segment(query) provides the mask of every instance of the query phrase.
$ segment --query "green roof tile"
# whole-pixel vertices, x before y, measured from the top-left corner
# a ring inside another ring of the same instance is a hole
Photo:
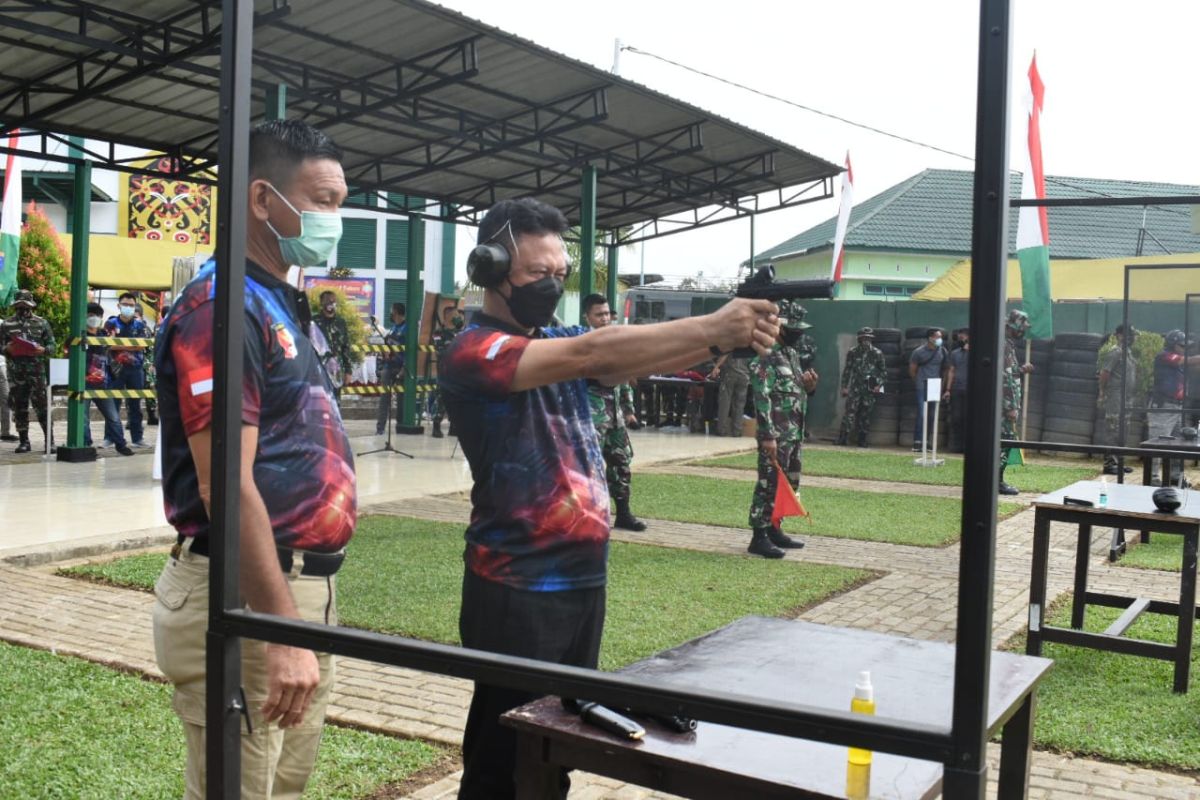
[[[845,242],[848,249],[887,250],[969,255],[971,243],[970,208],[973,172],[957,170],[928,169],[854,206]],[[1099,207],[1049,208],[1050,246],[1052,258],[1103,258],[1135,255],[1143,214],[1142,206]],[[1047,176],[1047,196],[1053,198],[1110,196],[1200,195],[1200,187],[1189,185]],[[1148,234],[1143,246],[1143,254],[1199,252],[1200,236],[1191,233],[1190,209],[1182,206],[1152,206],[1145,210]],[[832,247],[837,217],[833,217],[757,255],[756,260],[770,260]],[[1014,208],[1009,221],[1010,253],[1015,245],[1017,212]],[[1013,172],[1010,184],[1011,196],[1019,196],[1021,175]]]

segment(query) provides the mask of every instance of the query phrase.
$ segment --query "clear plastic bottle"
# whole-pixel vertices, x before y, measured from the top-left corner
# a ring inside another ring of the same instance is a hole
[[[851,712],[875,715],[875,704],[873,696],[873,689],[869,671],[861,671],[856,682],[854,694],[851,704]],[[869,765],[872,760],[872,751],[860,748],[850,747],[848,757],[849,763],[857,765]]]
[[[1108,506],[1108,481],[1105,475],[1102,479],[1101,486],[1098,498],[1098,507],[1105,508]]]

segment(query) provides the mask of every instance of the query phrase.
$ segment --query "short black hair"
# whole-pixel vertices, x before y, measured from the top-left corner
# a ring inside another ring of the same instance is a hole
[[[583,310],[585,314],[590,312],[594,307],[603,304],[608,304],[608,299],[604,295],[597,293],[592,293],[584,298],[582,302]]]
[[[928,338],[942,333],[942,329],[933,327],[927,329],[926,336]]]
[[[118,299],[118,303],[119,301],[127,299],[131,299],[137,302],[138,298],[137,294],[131,291],[126,291],[121,293]]]
[[[318,296],[319,301],[323,300],[327,295],[336,298],[336,294],[333,290],[329,289],[325,289],[320,292]]]
[[[404,316],[406,316],[406,307],[405,303],[401,302],[394,302],[391,307],[391,312],[397,314]]]
[[[561,235],[568,227],[567,219],[560,210],[548,204],[531,197],[508,199],[498,202],[489,209],[479,226],[477,242],[483,244],[495,240],[508,249],[510,242],[509,235],[499,236],[507,224],[512,240],[523,234],[540,235],[550,233]]]
[[[87,306],[87,312],[90,314],[95,314],[103,316],[105,312],[103,306],[96,302],[89,302]]]
[[[291,119],[287,120],[271,120],[260,123],[251,130],[249,145],[249,180],[266,179],[280,191],[289,186],[296,170],[306,159],[326,159],[341,162],[343,153],[331,138],[316,128],[301,120]]]

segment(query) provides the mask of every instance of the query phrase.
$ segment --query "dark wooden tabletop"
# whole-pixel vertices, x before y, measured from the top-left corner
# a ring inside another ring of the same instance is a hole
[[[1171,437],[1157,437],[1146,440],[1140,443],[1139,447],[1147,449],[1156,449],[1190,451],[1200,451],[1200,440],[1194,439],[1187,439]]]
[[[945,643],[920,641],[866,631],[771,618],[747,617],[717,631],[627,667],[621,673],[694,690],[706,690],[848,711],[858,671],[870,670],[879,717],[950,728],[955,647]],[[562,710],[559,698],[545,698],[508,713],[508,723],[520,730],[592,744],[609,752],[626,751],[650,762],[705,769],[745,778],[749,789],[757,782],[794,788],[812,797],[845,798],[847,789],[847,749],[841,746],[796,739],[701,722],[694,733],[676,734],[640,717],[648,732],[642,743],[624,743]],[[1049,660],[1008,653],[993,653],[988,711],[989,729],[996,730],[1051,667]],[[941,784],[942,764],[875,752],[870,774],[870,797],[907,798],[936,796]]]
[[[1193,490],[1180,491],[1182,504],[1176,512],[1168,514],[1158,511],[1153,502],[1152,496],[1157,487],[1107,482],[1108,508],[1068,506],[1071,510],[1144,520],[1167,520],[1184,523],[1200,522],[1200,492]],[[1101,481],[1089,480],[1077,482],[1057,491],[1042,495],[1033,502],[1034,507],[1064,507],[1063,497],[1086,499],[1096,504],[1101,488],[1106,485]]]

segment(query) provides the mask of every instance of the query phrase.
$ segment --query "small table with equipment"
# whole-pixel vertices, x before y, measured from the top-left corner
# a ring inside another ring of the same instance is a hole
[[[518,731],[517,798],[540,798],[539,787],[552,785],[559,767],[582,769],[665,792],[696,798],[933,798],[940,793],[943,767],[941,763],[876,752],[870,766],[848,770],[847,747],[702,722],[690,733],[679,733],[635,715],[647,730],[641,742],[620,740],[563,709],[558,697],[546,697],[508,712],[501,720]],[[921,641],[867,631],[772,618],[746,617],[712,633],[626,667],[621,673],[659,683],[848,711],[857,672],[870,669],[879,715],[897,720],[949,728],[951,722],[955,647],[947,643]],[[995,651],[991,656],[987,721],[989,734],[1003,728],[1000,780],[1000,798],[1023,798],[1028,784],[1035,687],[1052,665],[1048,660]]]
[[[1174,513],[1161,513],[1151,500],[1155,487],[1082,481],[1036,499],[1029,609],[1029,623],[1026,653],[1041,656],[1043,642],[1049,641],[1101,650],[1174,661],[1174,691],[1187,692],[1196,602],[1197,544],[1200,537],[1200,491],[1181,492],[1182,506]],[[1112,527],[1180,535],[1183,540],[1181,584],[1178,603],[1087,591],[1092,526]],[[1074,575],[1074,590],[1070,629],[1047,625],[1044,618],[1046,608],[1050,529],[1051,522],[1064,522],[1078,525]],[[1143,612],[1173,615],[1179,619],[1176,644],[1164,644],[1122,636]],[[1102,634],[1082,631],[1088,604],[1125,609],[1123,613]],[[1097,505],[1101,487],[1107,487],[1107,507]]]

